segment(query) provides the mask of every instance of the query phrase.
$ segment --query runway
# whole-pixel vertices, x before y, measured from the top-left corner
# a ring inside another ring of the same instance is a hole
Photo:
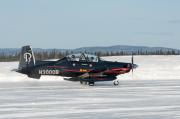
[[[52,77],[44,76],[39,80],[31,79],[24,75],[10,71],[18,66],[18,62],[8,62],[0,63],[1,68],[0,71],[0,119],[50,119],[48,118],[55,119],[97,119],[101,118],[106,119],[180,119],[180,76],[179,71],[180,63],[179,56],[136,56],[135,60],[139,67],[134,72],[134,77],[131,73],[119,76],[120,86],[114,86],[112,82],[97,82],[94,87],[86,85],[82,85],[78,82],[72,82],[66,81],[61,77]],[[104,59],[130,62],[130,57],[107,57]]]

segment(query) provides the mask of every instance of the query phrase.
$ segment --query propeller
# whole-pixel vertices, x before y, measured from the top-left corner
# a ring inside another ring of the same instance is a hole
[[[131,66],[132,70],[132,75],[133,77],[134,67],[133,69],[134,61],[134,56],[132,52],[131,63],[132,68]]]
[[[138,67],[138,65],[134,64],[134,55],[132,51],[131,63],[132,75],[133,77],[134,69]]]

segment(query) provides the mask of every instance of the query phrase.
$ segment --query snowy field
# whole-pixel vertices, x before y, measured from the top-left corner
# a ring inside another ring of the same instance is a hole
[[[62,77],[42,77],[41,80],[36,80],[30,79],[23,75],[9,71],[18,67],[18,62],[0,63],[0,119],[65,119],[80,119],[78,118],[87,119],[135,119],[180,119],[180,56],[135,56],[135,63],[140,66],[134,71],[134,76],[130,73],[118,77],[120,84],[119,86],[113,86],[112,82],[100,82],[96,83],[96,86],[92,87],[81,85],[77,82],[64,81]],[[114,61],[123,61],[130,62],[131,58],[129,57],[106,57],[103,59]]]

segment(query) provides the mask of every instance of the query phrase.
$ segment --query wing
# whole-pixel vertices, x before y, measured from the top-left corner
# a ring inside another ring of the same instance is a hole
[[[83,74],[78,77],[81,78],[87,78],[96,77],[100,77],[107,76],[102,74],[106,71],[107,71],[107,68],[98,68],[100,69],[96,69],[90,70],[90,71]]]
[[[64,79],[64,80],[73,81],[84,81],[88,82],[93,81],[93,82],[98,81],[111,81],[116,79],[116,76],[111,76],[113,75],[108,76],[110,75],[105,75],[104,72],[105,72],[109,69],[102,68],[100,69],[94,69],[81,75],[77,77],[69,78]]]

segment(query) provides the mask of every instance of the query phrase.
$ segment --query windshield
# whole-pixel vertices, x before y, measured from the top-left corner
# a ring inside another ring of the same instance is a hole
[[[83,54],[74,54],[66,56],[69,62],[70,61],[75,61],[88,62],[98,62],[98,57],[94,55],[87,54],[81,53]]]

